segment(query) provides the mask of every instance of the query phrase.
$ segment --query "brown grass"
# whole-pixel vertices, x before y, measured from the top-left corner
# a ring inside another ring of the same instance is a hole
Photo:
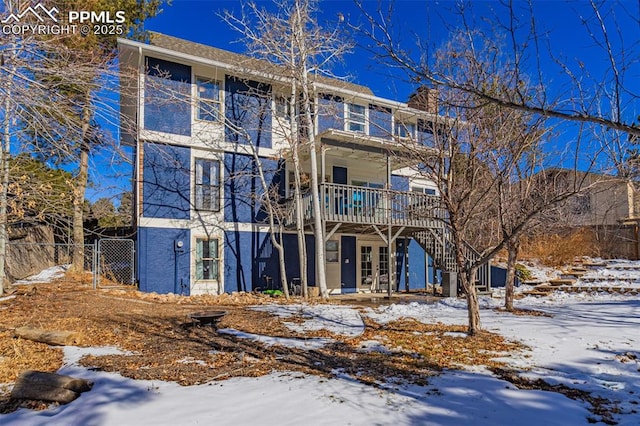
[[[520,259],[537,259],[544,265],[554,267],[559,267],[572,263],[575,258],[584,256],[597,257],[601,255],[602,251],[592,231],[585,229],[569,230],[562,233],[524,238],[521,246]]]
[[[284,318],[251,309],[252,305],[285,301],[257,294],[237,294],[217,296],[187,297],[160,295],[118,290],[94,290],[89,286],[58,283],[26,287],[17,293],[17,297],[0,302],[0,383],[11,383],[26,369],[56,371],[62,366],[62,350],[45,345],[13,337],[12,330],[20,325],[79,332],[87,346],[114,346],[126,352],[118,355],[86,356],[79,362],[84,366],[105,371],[116,372],[134,379],[165,380],[190,385],[241,376],[254,377],[277,371],[295,371],[329,377],[339,370],[371,386],[378,386],[387,379],[400,379],[409,383],[426,384],[429,377],[444,369],[461,369],[483,365],[495,370],[505,368],[505,364],[497,359],[525,349],[522,345],[505,340],[502,336],[484,331],[472,337],[465,335],[465,327],[439,324],[423,324],[409,318],[382,325],[365,317],[365,333],[355,338],[336,335],[326,330],[307,332],[295,332],[288,329],[282,322],[302,322],[302,317]],[[228,311],[218,326],[262,335],[295,338],[330,337],[336,342],[315,350],[304,350],[281,346],[269,346],[218,332],[211,326],[195,326],[188,317],[189,313],[208,309]],[[0,389],[0,413],[14,410],[21,406],[44,410],[48,405],[29,401],[9,401],[9,387]],[[377,340],[389,349],[390,353],[371,352],[362,348],[365,340]]]

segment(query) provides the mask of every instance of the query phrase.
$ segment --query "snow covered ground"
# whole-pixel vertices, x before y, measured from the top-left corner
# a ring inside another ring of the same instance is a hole
[[[467,371],[445,371],[439,377],[430,378],[427,386],[388,384],[380,388],[366,386],[347,376],[330,379],[294,373],[276,373],[258,378],[238,378],[185,388],[174,383],[131,380],[114,374],[88,370],[76,362],[84,353],[109,352],[117,349],[66,347],[65,364],[60,373],[86,378],[95,381],[94,388],[70,404],[42,412],[23,410],[0,416],[1,425],[188,425],[205,424],[228,425],[434,425],[586,425],[593,416],[588,403],[567,398],[559,393],[518,389],[510,383],[496,378],[482,368],[472,368]],[[526,297],[515,302],[517,308],[542,310],[553,316],[519,316],[492,310],[503,302],[499,299],[481,298],[483,328],[525,343],[531,350],[507,358],[508,365],[527,370],[526,376],[587,391],[612,401],[617,412],[613,419],[621,425],[640,425],[640,296],[603,294],[555,293],[545,298]],[[312,329],[327,328],[333,332],[352,336],[363,332],[362,321],[356,310],[348,306],[314,305],[256,307],[285,317],[302,311],[308,320],[302,324],[290,324],[292,328]],[[407,316],[428,323],[438,321],[450,324],[466,324],[467,314],[464,299],[444,299],[436,304],[397,304],[366,309],[364,314],[381,323]],[[264,336],[245,335],[268,344],[292,344],[287,341]],[[366,342],[369,350],[386,351],[378,341]],[[323,339],[308,339],[308,349],[323,344]],[[640,274],[631,267],[625,274]],[[237,330],[223,330],[238,335]]]

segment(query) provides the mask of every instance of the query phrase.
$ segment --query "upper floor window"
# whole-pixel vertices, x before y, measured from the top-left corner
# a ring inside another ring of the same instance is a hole
[[[219,277],[219,248],[218,239],[196,238],[195,270],[196,280],[217,280]]]
[[[366,111],[365,107],[361,105],[351,104],[347,104],[347,130],[361,133],[365,133]]]
[[[197,87],[197,97],[198,119],[206,121],[220,121],[221,117],[220,83],[217,81],[200,77],[196,77]]]
[[[184,65],[147,56],[146,61],[147,74],[144,80],[144,127],[148,130],[156,131],[188,136],[191,134],[192,108],[192,92],[191,67]]]
[[[410,191],[414,192],[423,193],[427,195],[438,195],[436,190],[437,189],[418,186],[412,186]]]
[[[283,96],[277,96],[275,99],[275,108],[276,116],[281,118],[285,118],[289,119],[291,116],[291,104],[289,99]]]
[[[396,122],[396,135],[402,138],[415,138],[416,123]]]
[[[196,210],[215,211],[220,211],[220,162],[217,160],[201,159],[195,159],[195,206]]]
[[[585,215],[591,213],[592,209],[590,193],[586,193],[580,194],[575,195],[571,201],[570,209],[573,214],[578,215]]]

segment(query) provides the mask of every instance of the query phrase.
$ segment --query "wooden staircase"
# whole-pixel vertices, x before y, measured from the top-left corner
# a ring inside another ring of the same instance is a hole
[[[452,241],[450,229],[446,226],[441,227],[427,228],[428,229],[412,234],[413,239],[433,258],[435,267],[443,272],[449,271],[456,272],[458,271],[455,246]],[[489,261],[479,267],[476,276],[476,287],[479,293],[489,293],[491,290],[491,266]],[[465,242],[465,257],[473,261],[479,260],[480,255],[472,246]]]

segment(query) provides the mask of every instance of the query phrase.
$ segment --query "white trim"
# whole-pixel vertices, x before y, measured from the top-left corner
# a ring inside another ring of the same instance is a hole
[[[152,228],[165,228],[190,229],[192,228],[191,223],[192,221],[188,219],[168,219],[164,218],[146,217],[143,216],[139,217],[138,228],[145,228],[147,227]]]
[[[190,267],[190,295],[209,294],[222,294],[224,290],[224,272],[225,268],[224,259],[224,253],[225,239],[223,233],[219,232],[213,232],[208,234],[205,232],[197,232],[193,228],[191,231],[191,246],[189,263]],[[196,245],[198,239],[216,239],[218,248],[217,258],[218,262],[218,279],[210,280],[196,280],[196,258],[197,250]]]

